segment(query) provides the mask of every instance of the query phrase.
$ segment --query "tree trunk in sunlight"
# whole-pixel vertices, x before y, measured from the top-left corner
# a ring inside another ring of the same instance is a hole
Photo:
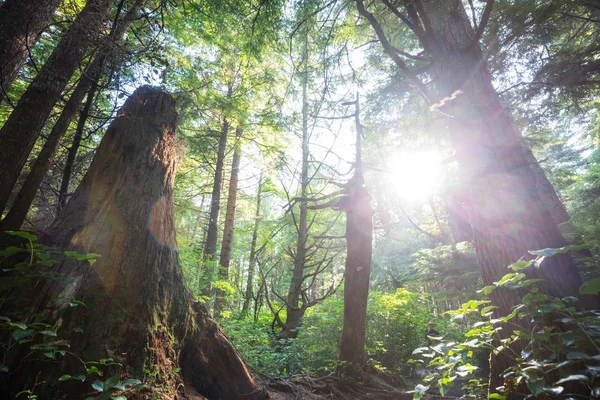
[[[236,130],[236,140],[239,141],[235,145],[231,168],[230,182],[229,183],[227,204],[221,251],[218,269],[218,280],[224,282],[229,281],[229,273],[235,223],[235,217],[238,189],[239,168],[241,159],[241,143],[239,143],[242,133],[242,129],[239,125]],[[215,317],[219,317],[226,304],[226,293],[217,287],[216,291],[215,308]]]
[[[87,49],[93,41],[94,35],[98,34],[105,18],[113,2],[112,0],[89,0],[70,28],[64,35],[38,74],[21,97],[19,101],[0,131],[0,215],[4,209],[20,173],[44,125],[48,119],[52,110],[82,59]]]
[[[339,348],[339,360],[353,365],[341,364],[340,370],[352,376],[356,372],[355,368],[363,365],[365,361],[366,314],[369,288],[372,251],[373,213],[370,202],[371,198],[364,186],[364,179],[362,173],[358,172],[349,182],[347,188],[350,208],[346,209],[347,220],[346,225],[347,257],[346,255],[344,282],[344,302],[343,325]]]
[[[256,266],[256,248],[258,236],[258,231],[260,220],[261,202],[263,178],[262,171],[258,183],[255,217],[253,228],[249,259],[248,273],[244,301],[242,309],[242,314],[247,315],[253,295],[255,270]]]
[[[62,0],[6,0],[0,7],[0,102],[6,99],[6,94],[15,80],[21,67],[38,40],[43,31],[47,26],[54,12]]]
[[[508,272],[507,266],[524,257],[529,258],[528,250],[565,246],[565,242],[552,216],[538,195],[535,178],[521,143],[522,139],[493,86],[491,76],[478,43],[472,44],[474,33],[461,1],[453,0],[443,2],[427,0],[423,4],[431,25],[433,39],[431,48],[434,80],[438,94],[444,104],[440,108],[454,118],[451,124],[451,137],[459,164],[461,181],[465,191],[468,215],[472,228],[484,284],[491,285]],[[570,256],[559,255],[547,259],[539,269],[528,271],[531,277],[543,278],[546,293],[556,297],[577,296],[581,280]],[[497,315],[507,315],[521,300],[517,293],[505,289],[494,291],[491,296],[492,303],[499,307]],[[491,364],[491,390],[502,384],[501,372],[512,363],[507,357],[500,356]]]
[[[215,399],[266,398],[266,394],[259,388],[235,350],[203,307],[196,302],[186,288],[176,249],[174,222],[173,184],[176,172],[176,112],[173,97],[159,90],[145,85],[129,98],[107,130],[89,170],[70,201],[48,230],[47,240],[59,249],[84,253],[94,252],[101,255],[94,265],[69,259],[56,266],[59,276],[68,280],[52,280],[36,290],[34,313],[58,316],[58,337],[70,340],[70,351],[85,360],[91,361],[109,357],[122,364],[130,375],[136,377],[157,376],[172,397],[186,398],[191,392]],[[67,354],[62,363],[53,363],[51,370],[43,370],[54,383],[63,374],[77,375],[82,369],[81,363]],[[37,365],[22,369],[25,378],[14,382],[18,385],[30,385],[36,379]],[[65,386],[40,388],[41,398],[58,398]],[[55,313],[73,299],[81,301],[87,306],[71,308],[60,317]],[[66,396],[85,393],[85,383],[73,388]],[[157,392],[152,397],[163,397]]]
[[[219,138],[214,178],[213,183],[208,224],[204,249],[204,269],[203,273],[207,275],[206,277],[207,281],[203,282],[202,291],[203,296],[210,298],[212,290],[212,280],[215,267],[218,236],[218,221],[219,217],[223,174],[223,168],[230,124],[225,116],[222,124]],[[232,86],[230,85],[228,91],[228,98],[232,97]]]
[[[366,319],[372,256],[373,228],[373,211],[371,205],[371,197],[366,189],[363,173],[361,140],[362,136],[362,126],[360,120],[360,101],[357,94],[355,105],[355,127],[356,141],[355,172],[353,176],[345,186],[346,205],[343,209],[346,213],[346,235],[347,249],[344,278],[344,302],[343,323],[340,341],[338,358],[340,362],[338,372],[351,376],[360,376],[360,369],[365,362]]]

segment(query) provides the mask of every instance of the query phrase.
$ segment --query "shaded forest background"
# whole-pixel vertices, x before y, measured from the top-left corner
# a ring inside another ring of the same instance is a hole
[[[418,398],[429,390],[485,398],[570,398],[600,397],[598,309],[600,236],[600,5],[591,0],[451,0],[303,1],[119,0],[5,0],[0,3],[0,189],[1,273],[2,383],[17,379],[24,396],[44,398],[44,393],[86,393],[103,398],[120,395],[195,398],[178,388],[184,384],[208,398],[262,398],[279,390],[283,379],[308,375],[365,378],[365,374],[390,374],[400,380],[391,385]],[[110,263],[122,265],[129,282],[114,288],[85,268],[104,270]],[[75,281],[67,303],[73,310],[57,321],[45,315],[66,293],[57,276]],[[59,367],[60,375],[38,383],[34,366],[39,358]],[[139,324],[121,330],[119,320],[137,321],[140,310]],[[109,322],[94,325],[86,315],[97,315]],[[80,365],[64,354],[86,354]],[[103,306],[113,296],[127,306]],[[113,199],[124,222],[114,222]],[[120,254],[108,243],[125,243]],[[88,333],[80,340],[76,334],[83,326]],[[96,197],[98,189],[115,197]],[[346,286],[350,276],[359,286]]]

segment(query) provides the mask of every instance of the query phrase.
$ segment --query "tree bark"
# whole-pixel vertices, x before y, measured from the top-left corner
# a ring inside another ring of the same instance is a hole
[[[85,360],[96,360],[110,356],[125,366],[133,376],[141,377],[148,371],[164,380],[164,384],[174,391],[184,383],[206,397],[217,399],[263,399],[268,397],[257,385],[234,349],[202,306],[195,301],[185,285],[176,250],[174,219],[173,186],[176,170],[176,104],[171,96],[155,88],[144,86],[136,91],[127,101],[107,130],[89,170],[70,201],[49,229],[47,239],[54,247],[83,253],[94,252],[101,255],[93,266],[70,259],[62,262],[56,269],[61,278],[48,281],[42,290],[37,290],[37,313],[56,312],[73,298],[84,302],[87,306],[72,308],[59,318],[59,337],[70,340],[70,351]],[[57,382],[58,375],[77,373],[68,356],[63,363],[53,364],[50,373],[54,379],[45,381]],[[36,379],[37,368],[23,369],[29,381]],[[49,385],[42,398],[60,398]],[[83,333],[74,333],[73,328],[83,328]],[[172,373],[176,367],[182,368],[180,373]],[[82,393],[80,386],[73,395]],[[15,385],[27,384],[22,380]]]
[[[371,197],[366,189],[362,168],[361,146],[362,126],[360,122],[360,103],[357,95],[355,117],[356,141],[356,150],[355,173],[346,186],[346,196],[348,196],[346,211],[346,230],[347,252],[345,267],[343,324],[340,341],[338,358],[341,362],[338,371],[351,376],[359,376],[358,368],[362,367],[365,361],[366,318],[372,254],[373,214],[371,203]]]
[[[62,0],[6,0],[0,7],[0,102],[7,98],[6,94],[9,90],[24,62],[47,26],[54,12]]]
[[[233,248],[233,237],[235,225],[235,215],[237,198],[238,186],[239,169],[241,158],[241,143],[239,143],[242,133],[242,129],[239,125],[236,130],[236,141],[239,141],[235,145],[231,168],[231,172],[229,185],[225,223],[223,231],[223,237],[218,269],[218,279],[221,281],[228,281],[232,248]],[[221,289],[217,288],[216,292],[215,309],[215,316],[219,318],[226,305],[226,294]]]
[[[535,183],[538,195],[552,217],[555,223],[558,225],[568,222],[570,218],[566,208],[556,192],[553,185],[548,179],[544,171],[528,146],[524,145],[523,150],[531,168]]]
[[[254,279],[256,263],[256,248],[258,236],[258,232],[260,221],[261,202],[263,178],[262,171],[259,179],[257,193],[257,199],[256,204],[254,225],[253,227],[252,236],[249,259],[248,274],[245,293],[244,301],[242,309],[242,314],[247,315],[253,296]]]
[[[48,60],[20,99],[17,105],[0,131],[0,213],[2,213],[22,169],[37,139],[53,108],[84,55],[94,36],[99,32],[103,22],[112,4],[112,0],[89,0],[71,27],[65,34]]]
[[[208,279],[207,284],[203,287],[202,292],[204,296],[210,297],[212,289],[212,279],[214,271],[214,265],[216,261],[216,255],[218,236],[218,223],[220,208],[220,202],[223,173],[223,168],[226,150],[229,128],[229,122],[225,116],[222,126],[218,144],[217,157],[211,200],[209,218],[204,251],[205,270],[208,275]],[[228,97],[232,96],[232,86],[230,85],[228,91]]]
[[[53,127],[27,177],[16,197],[10,210],[5,218],[0,224],[0,229],[13,230],[18,230],[24,221],[42,181],[50,166],[50,161],[60,141],[64,135],[76,114],[77,110],[91,86],[97,85],[107,60],[116,53],[116,41],[120,40],[136,18],[141,6],[145,0],[137,0],[122,20],[117,20],[108,40],[88,67],[78,83],[64,107],[57,121]]]

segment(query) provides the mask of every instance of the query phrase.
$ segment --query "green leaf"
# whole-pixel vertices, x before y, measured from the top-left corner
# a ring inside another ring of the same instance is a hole
[[[419,395],[419,397],[423,395],[429,390],[430,386],[426,386],[421,384],[419,384],[415,386],[414,390],[416,395]]]
[[[531,261],[522,260],[517,261],[517,262],[510,265],[509,268],[516,272],[520,271],[529,267],[533,264],[532,263]]]
[[[492,399],[505,400],[506,398],[505,396],[497,393],[491,393],[493,394],[489,394],[488,399]]]
[[[545,380],[542,378],[530,381],[527,382],[527,385],[532,394],[536,395],[536,396],[541,393],[544,389]]]
[[[57,335],[57,333],[53,331],[47,330],[42,330],[44,331],[40,331],[39,333],[46,336],[56,337]]]
[[[591,295],[600,293],[600,277],[587,281],[579,288],[579,293],[582,294],[587,294]]]
[[[6,231],[6,233],[11,234],[9,235],[21,237],[32,241],[36,241],[38,238],[37,236],[27,232],[13,231]]]
[[[564,252],[564,250],[563,249],[549,248],[539,250],[529,251],[530,254],[534,255],[547,257],[551,257],[558,253],[559,252]]]
[[[73,378],[72,377],[72,376],[68,374],[66,374],[59,377],[58,381],[60,382],[65,381]]]
[[[26,338],[30,336],[34,331],[30,329],[25,329],[27,330],[16,330],[12,332],[11,336],[17,341],[19,341]]]
[[[28,326],[27,325],[27,324],[19,322],[12,322],[9,324],[11,327],[15,327],[22,330],[26,330]]]
[[[489,286],[485,286],[485,287],[477,291],[477,293],[483,293],[484,295],[488,295],[493,292],[496,288],[496,286],[490,285]]]
[[[105,388],[105,382],[98,381],[96,382],[95,382],[91,385],[93,389],[94,389],[99,392],[103,392]]]
[[[585,375],[578,374],[574,374],[561,379],[560,380],[556,382],[556,384],[560,384],[571,381],[576,381],[589,382],[589,377]]]
[[[121,395],[119,396],[111,397],[112,400],[127,400],[127,397]]]
[[[106,388],[110,388],[115,387],[118,383],[120,378],[120,374],[116,374],[112,376],[104,383],[106,384]]]
[[[10,246],[4,249],[5,250],[0,251],[0,256],[4,257],[8,257],[12,255],[25,250],[15,246]]]

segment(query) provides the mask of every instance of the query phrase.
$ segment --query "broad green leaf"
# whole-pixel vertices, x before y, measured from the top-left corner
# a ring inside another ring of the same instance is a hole
[[[600,277],[589,280],[589,281],[585,282],[579,289],[579,294],[584,294],[591,295],[600,293]]]
[[[532,394],[536,395],[536,396],[542,392],[544,388],[545,380],[542,378],[533,380],[527,382],[527,385]]]
[[[21,237],[32,241],[37,241],[38,237],[37,236],[27,232],[15,231],[6,231],[6,233],[11,234],[9,235]]]
[[[12,332],[11,336],[17,341],[19,341],[26,338],[30,336],[34,331],[30,329],[22,330],[19,329]]]

